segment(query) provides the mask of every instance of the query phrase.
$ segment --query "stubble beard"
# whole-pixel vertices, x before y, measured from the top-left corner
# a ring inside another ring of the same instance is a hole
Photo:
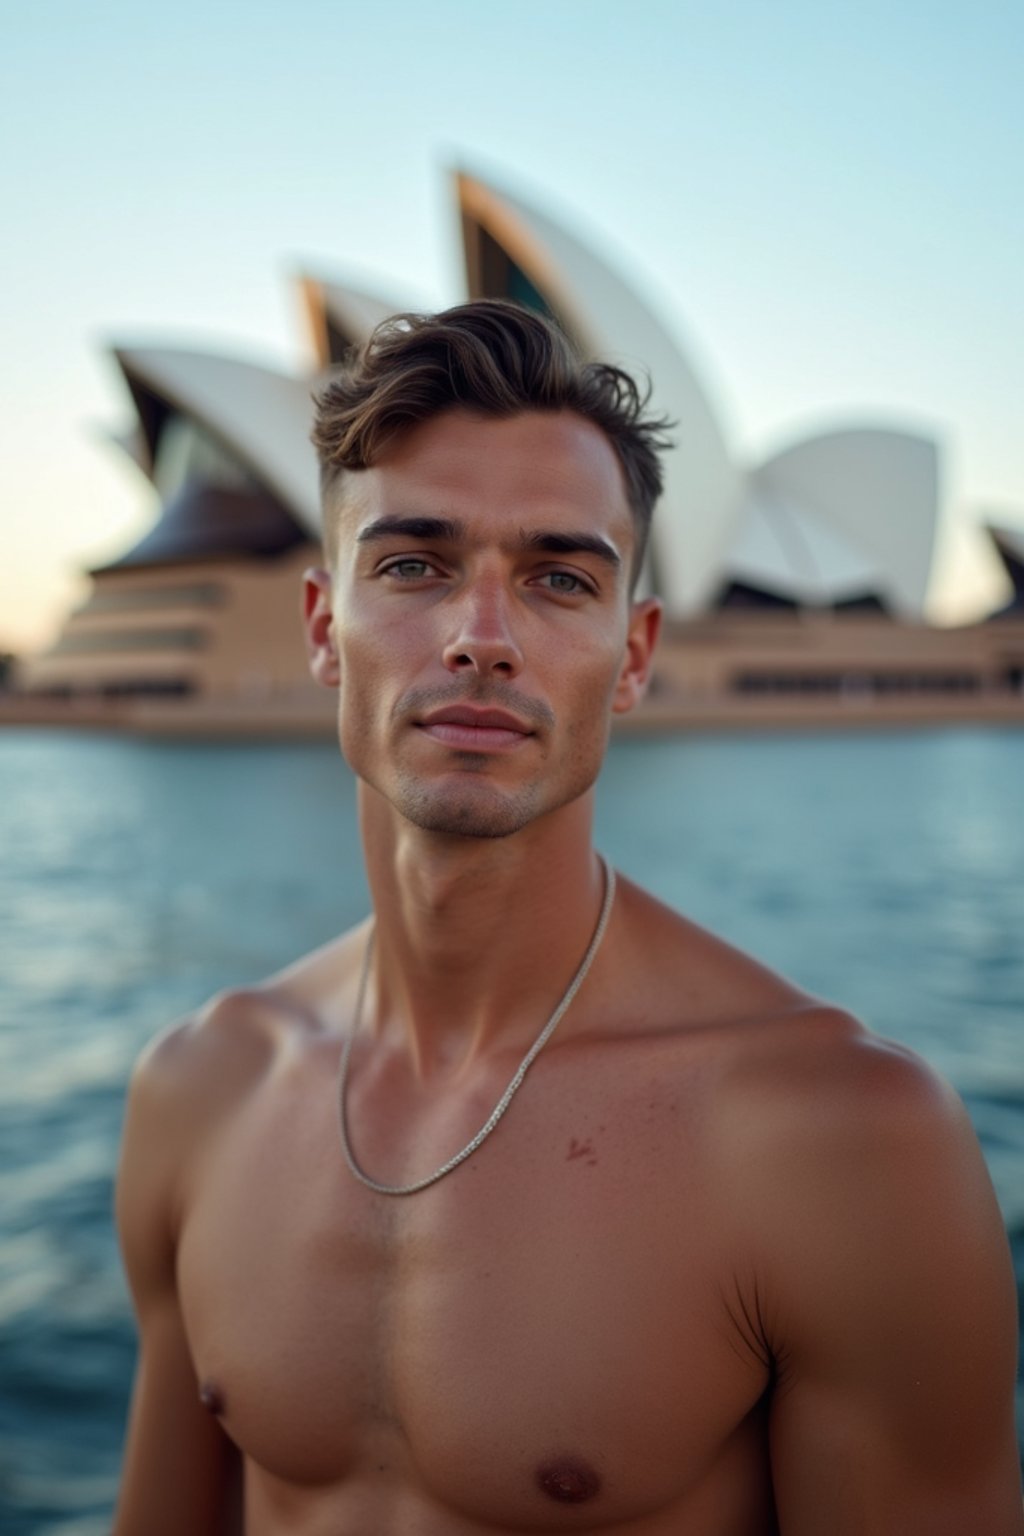
[[[483,781],[482,765],[474,771],[474,754],[466,753],[458,786],[432,784],[412,775],[401,774],[393,802],[397,811],[420,830],[439,834],[482,839],[501,839],[515,834],[536,818],[540,805],[540,785],[533,784],[511,791],[502,791]]]

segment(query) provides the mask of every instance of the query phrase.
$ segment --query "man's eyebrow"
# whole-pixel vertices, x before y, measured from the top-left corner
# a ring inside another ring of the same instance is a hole
[[[458,520],[437,516],[393,514],[379,518],[360,529],[356,537],[358,543],[370,543],[394,537],[410,538],[416,540],[457,543],[466,539],[466,525]],[[514,544],[520,549],[562,555],[589,553],[616,570],[621,566],[621,558],[610,542],[586,530],[521,530]]]
[[[589,553],[602,560],[615,570],[621,566],[621,558],[612,545],[603,538],[585,531],[523,531],[520,536],[520,546],[527,550],[536,550],[556,554],[570,555],[576,553]]]
[[[411,516],[393,515],[382,517],[360,529],[357,535],[357,543],[367,543],[397,536],[423,540],[458,542],[465,532],[463,525],[451,519],[428,516]]]

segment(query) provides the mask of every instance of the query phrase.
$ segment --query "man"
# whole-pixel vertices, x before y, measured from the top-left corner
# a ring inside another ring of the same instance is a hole
[[[261,986],[220,997],[145,1054],[133,1082],[119,1190],[119,1222],[142,1335],[117,1536],[196,1536],[240,1528],[239,1470],[249,1536],[464,1536],[487,1532],[614,1532],[682,1536],[1010,1536],[1023,1530],[1013,1415],[1015,1296],[1004,1234],[978,1147],[956,1097],[920,1061],[794,987],[605,869],[591,847],[592,794],[612,718],[642,697],[658,628],[658,603],[631,599],[659,479],[660,431],[624,374],[579,361],[554,325],[515,306],[478,302],[435,317],[390,321],[318,404],[328,566],[306,576],[306,631],[314,677],[338,693],[340,746],[356,776],[374,918]]]

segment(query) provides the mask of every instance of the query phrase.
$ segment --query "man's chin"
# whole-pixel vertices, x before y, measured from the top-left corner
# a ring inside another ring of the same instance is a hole
[[[475,793],[429,790],[424,785],[408,787],[396,800],[396,808],[414,825],[425,831],[443,835],[472,838],[497,839],[513,835],[534,820],[538,811],[534,795],[501,795],[493,792]]]

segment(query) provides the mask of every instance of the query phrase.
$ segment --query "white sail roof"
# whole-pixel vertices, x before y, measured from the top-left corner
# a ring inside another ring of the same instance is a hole
[[[320,534],[319,478],[314,451],[309,439],[314,416],[309,381],[228,357],[167,347],[118,347],[114,352],[131,388],[138,384],[182,413],[196,420],[230,449],[316,539]],[[145,412],[139,412],[145,429]]]
[[[792,445],[756,468],[750,476],[754,502],[787,507],[827,529],[879,573],[879,592],[907,617],[921,617],[932,564],[938,503],[938,447],[932,439],[910,432],[887,428],[849,428],[813,437]],[[827,577],[831,566],[826,558],[823,573]],[[794,565],[793,582],[802,580]]]
[[[753,494],[744,506],[729,554],[725,577],[748,585],[785,596],[800,604],[824,606],[872,592],[884,598],[888,584],[885,570],[864,551],[815,514],[777,497]]]

